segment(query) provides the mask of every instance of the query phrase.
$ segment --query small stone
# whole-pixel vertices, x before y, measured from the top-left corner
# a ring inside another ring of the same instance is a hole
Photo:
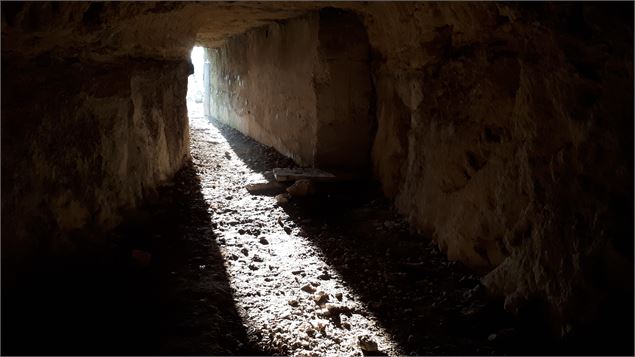
[[[248,256],[248,249],[246,248],[242,248],[240,251],[246,256]]]
[[[290,197],[288,193],[284,193],[286,194],[279,194],[275,196],[276,203],[280,205],[280,204],[284,204],[288,203]]]
[[[341,314],[349,315],[351,312],[350,308],[346,306],[339,304],[331,303],[327,303],[325,306],[326,314],[330,316],[335,316]]]
[[[342,301],[343,295],[341,292],[337,292],[335,295],[336,298],[340,301]]]
[[[504,339],[514,337],[516,334],[516,330],[513,328],[505,328],[500,330],[496,333],[497,339]]]
[[[262,245],[266,245],[269,244],[268,240],[264,237],[260,237],[259,239],[259,243],[264,244]]]
[[[287,234],[291,234],[292,230],[290,227],[285,227],[283,228],[284,230]]]
[[[300,289],[302,290],[309,293],[314,293],[316,290],[317,289],[310,284],[306,284]]]
[[[300,197],[309,195],[314,193],[315,189],[311,181],[306,179],[298,180],[292,185],[286,189],[287,192],[294,196]]]
[[[138,264],[142,266],[148,266],[150,263],[152,258],[152,254],[149,252],[142,250],[141,250],[136,249],[132,250],[131,255],[132,259]]]
[[[329,300],[329,296],[326,292],[322,291],[318,291],[313,297],[313,301],[314,300],[316,304],[321,305],[325,303]]]
[[[329,323],[325,320],[317,320],[316,322],[315,320],[315,325],[318,331],[323,335],[325,335],[326,329]]]
[[[300,304],[299,303],[297,299],[293,298],[288,300],[288,304],[291,306],[296,307]]]
[[[374,352],[378,351],[378,346],[377,344],[370,336],[366,335],[361,335],[357,337],[358,341],[358,345],[363,351],[370,352]]]
[[[497,338],[497,334],[495,333],[493,333],[489,335],[487,339],[489,340],[487,341],[491,341],[490,342],[495,340]]]
[[[281,189],[283,186],[277,182],[263,181],[262,182],[258,182],[252,183],[245,185],[245,187],[248,192],[253,194],[256,193],[264,192],[277,189]]]
[[[474,316],[478,314],[480,310],[478,309],[480,308],[476,307],[470,306],[471,307],[466,307],[461,310],[461,313],[465,316]]]

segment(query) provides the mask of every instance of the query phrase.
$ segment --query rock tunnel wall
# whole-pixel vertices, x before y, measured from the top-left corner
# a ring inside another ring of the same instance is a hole
[[[363,25],[354,13],[330,8],[295,19],[269,25],[232,38],[220,47],[210,51],[211,73],[211,115],[225,123],[292,158],[300,165],[345,170],[367,169],[374,126],[372,119],[372,88],[369,67],[369,45]]]
[[[2,79],[2,192],[2,239],[3,263],[21,259],[28,253],[74,249],[86,242],[72,240],[74,235],[114,226],[125,211],[133,208],[160,183],[169,179],[183,165],[189,154],[188,144],[187,115],[185,104],[186,82],[190,66],[187,62],[153,61],[134,61],[114,63],[87,63],[43,55],[28,63],[3,56],[2,63],[3,73],[12,73]]]
[[[370,48],[366,31],[359,17],[355,13],[332,8],[327,8],[320,11],[320,18],[318,34],[319,43],[318,52],[320,56],[321,70],[313,80],[317,101],[317,125],[315,157],[315,166],[343,170],[361,171],[367,168],[370,163],[370,151],[375,128],[373,109],[373,94],[370,69]]]
[[[365,16],[371,45],[378,56],[374,59],[378,130],[373,149],[373,166],[387,193],[416,228],[438,242],[451,258],[485,271],[496,268],[483,280],[492,291],[506,297],[505,305],[512,312],[534,297],[543,300],[560,320],[573,325],[598,312],[594,310],[612,288],[612,294],[632,296],[633,96],[632,20],[620,16],[620,12],[632,13],[632,4],[610,9],[602,6],[558,6],[510,7],[487,4],[416,6],[397,4],[379,4]],[[387,30],[400,22],[400,31]],[[585,313],[578,309],[587,306]]]
[[[544,302],[562,331],[596,317],[609,295],[632,296],[633,232],[633,4],[372,3],[331,3],[359,15],[369,42],[370,71],[374,93],[368,112],[377,120],[370,161],[386,194],[420,232],[439,243],[448,256],[488,273],[484,281],[491,291],[506,298],[506,307],[513,312],[535,297]],[[100,8],[87,4],[32,4],[9,10],[3,2],[2,45],[2,224],[3,265],[7,247],[57,244],[57,235],[37,245],[34,238],[48,227],[70,230],[106,224],[125,207],[131,207],[164,178],[169,178],[187,155],[187,125],[185,120],[186,56],[195,39],[202,45],[216,48],[215,61],[220,94],[218,105],[228,110],[217,115],[251,136],[308,165],[316,163],[320,146],[320,128],[322,98],[319,84],[329,65],[322,55],[329,44],[322,12],[248,31],[252,27],[324,7],[324,3],[263,4],[109,3]],[[292,134],[276,141],[271,133],[288,130]]]
[[[312,83],[313,74],[316,70],[318,56],[317,51],[318,40],[317,31],[319,18],[315,14],[290,21],[283,24],[277,23],[233,37],[220,47],[209,51],[211,67],[211,115],[221,121],[292,158],[301,165],[312,165],[316,141],[317,105],[315,92]]]

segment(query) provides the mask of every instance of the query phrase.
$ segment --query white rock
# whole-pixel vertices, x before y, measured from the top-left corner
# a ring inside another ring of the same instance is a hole
[[[298,180],[292,185],[286,189],[287,192],[294,196],[300,197],[309,195],[314,193],[315,189],[311,181],[306,179]]]
[[[309,293],[314,293],[316,290],[317,289],[310,284],[306,284],[300,289],[302,290]]]
[[[329,296],[326,292],[322,291],[320,291],[315,294],[314,293],[313,300],[314,300],[316,304],[321,305],[325,303],[329,300]]]
[[[287,193],[283,194],[280,194],[275,196],[275,197],[277,204],[284,204],[288,203],[288,202],[290,195]]]

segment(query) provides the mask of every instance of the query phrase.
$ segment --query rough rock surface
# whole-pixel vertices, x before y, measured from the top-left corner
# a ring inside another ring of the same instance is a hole
[[[271,24],[231,38],[219,47],[208,51],[211,71],[209,93],[211,97],[210,115],[290,157],[299,165],[350,170],[364,170],[368,168],[374,121],[371,102],[372,94],[368,38],[360,18],[352,12],[330,8],[280,23]]]
[[[309,180],[305,179],[301,179],[294,182],[295,183],[286,189],[291,195],[296,196],[300,196],[300,197],[309,195],[314,193],[315,189],[313,183]]]
[[[339,3],[332,4],[360,14],[370,43],[372,76],[375,90],[377,128],[372,153],[372,165],[387,194],[416,229],[436,241],[449,256],[489,273],[484,281],[491,291],[506,298],[505,305],[513,312],[534,298],[544,302],[560,333],[601,316],[610,296],[632,297],[633,137],[633,4],[543,4],[535,5],[484,3]],[[217,48],[228,38],[256,27],[329,5],[324,3],[147,3],[2,3],[2,220],[3,265],[9,256],[19,260],[23,251],[48,250],[66,243],[54,230],[87,232],[115,221],[123,209],[136,206],[160,181],[173,175],[187,156],[187,133],[184,109],[188,51],[195,42]],[[87,241],[83,233],[73,243]]]
[[[610,289],[614,296],[632,296],[632,269],[633,163],[633,94],[632,19],[626,19],[619,12],[632,13],[632,5],[609,7],[588,5],[519,7],[450,4],[434,5],[376,4],[382,11],[369,6],[366,20],[371,44],[380,57],[375,72],[378,130],[373,150],[374,168],[388,195],[395,195],[397,208],[422,232],[436,240],[449,257],[486,271],[497,266],[484,280],[492,292],[506,296],[505,305],[513,312],[533,297],[543,301],[557,317],[556,327],[566,329],[596,315],[596,308]],[[387,32],[387,28],[398,22],[412,31]]]
[[[317,34],[318,18],[315,15],[289,21],[283,24],[273,24],[257,31],[252,31],[231,39],[221,47],[210,50],[211,74],[211,116],[272,147],[303,165],[313,165],[316,142],[317,118],[316,96],[313,88],[312,77],[316,67],[318,38]]]
[[[112,228],[119,220],[122,213],[137,206],[158,184],[171,178],[189,156],[186,106],[183,99],[186,93],[186,77],[191,68],[187,62],[164,61],[122,62],[99,64],[56,59],[45,56],[29,64],[3,57],[3,69],[12,75],[3,77],[2,136],[3,147],[2,166],[2,212],[4,223],[2,227],[4,261],[20,260],[23,254],[51,249],[64,251],[78,243],[72,241],[73,232],[80,235],[83,229]]]

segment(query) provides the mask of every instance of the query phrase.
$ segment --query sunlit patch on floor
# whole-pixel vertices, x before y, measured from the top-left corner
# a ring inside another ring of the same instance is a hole
[[[216,127],[198,115],[190,119],[193,161],[199,174],[203,196],[209,204],[212,223],[215,227],[215,237],[225,261],[237,308],[242,318],[250,339],[263,350],[272,353],[301,355],[306,354],[362,355],[362,347],[368,352],[395,354],[403,353],[377,320],[333,268],[327,264],[319,249],[313,246],[304,233],[276,203],[273,196],[258,196],[249,194],[244,187],[246,183],[263,178],[262,173],[254,171],[239,157]]]

